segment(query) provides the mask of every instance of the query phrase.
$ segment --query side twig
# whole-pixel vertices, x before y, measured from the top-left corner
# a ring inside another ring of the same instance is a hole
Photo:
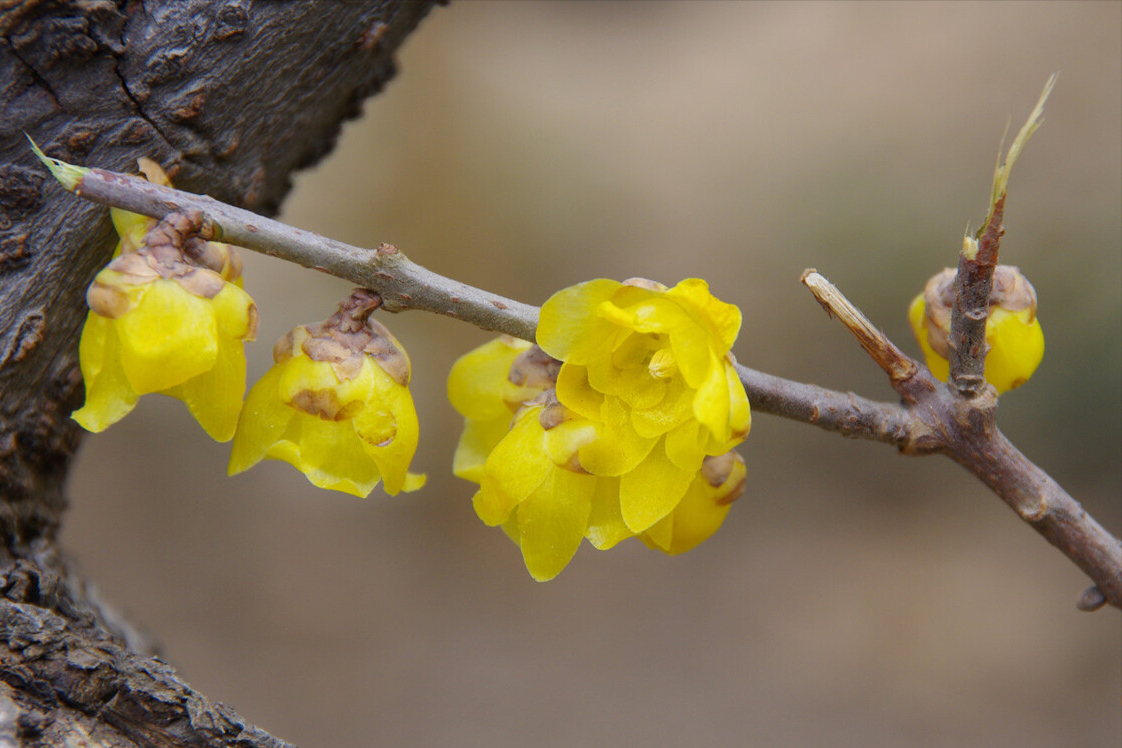
[[[976,476],[1001,498],[1015,513],[1067,556],[1095,582],[1095,586],[1086,591],[1077,604],[1081,610],[1094,610],[1106,603],[1122,609],[1122,543],[1098,523],[1062,487],[1012,445],[996,426],[997,398],[993,388],[985,388],[971,396],[937,385],[930,373],[903,354],[864,318],[840,291],[814,271],[804,271],[803,280],[831,316],[837,317],[853,332],[865,350],[889,376],[905,403],[893,417],[903,433],[917,436],[911,443],[922,449],[900,449],[908,453],[942,452]],[[908,369],[905,361],[911,361],[912,375],[900,378],[894,373]]]

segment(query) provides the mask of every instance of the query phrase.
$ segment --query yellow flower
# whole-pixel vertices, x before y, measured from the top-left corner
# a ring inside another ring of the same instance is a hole
[[[140,395],[157,392],[181,399],[211,437],[222,442],[232,438],[246,383],[243,341],[254,339],[257,325],[256,306],[246,293],[211,270],[187,264],[173,248],[164,246],[142,249],[118,257],[97,275],[86,296],[91,308],[79,343],[80,363],[86,389],[86,404],[72,415],[86,429],[98,433],[130,413]]]
[[[230,475],[246,470],[264,459],[283,459],[298,469],[316,486],[366,497],[381,480],[388,494],[420,489],[426,477],[406,471],[418,443],[418,421],[409,389],[410,363],[406,352],[383,325],[367,317],[377,305],[375,294],[359,290],[340,306],[340,312],[321,324],[296,327],[274,347],[274,367],[250,389],[239,419],[228,469]]]
[[[1036,315],[1037,301],[1035,289],[1016,267],[1000,265],[995,271],[986,326],[986,339],[988,346],[984,370],[985,378],[1000,394],[1020,386],[1030,378],[1042,360],[1044,349],[1044,336]],[[928,281],[923,292],[914,298],[909,308],[909,321],[932,374],[943,382],[949,377],[948,346],[951,311],[953,306],[955,269],[946,269]]]
[[[744,439],[750,429],[750,405],[728,354],[742,323],[739,309],[712,297],[704,280],[688,279],[669,289],[651,281],[635,279],[622,283],[610,280],[594,280],[557,292],[542,308],[537,335],[542,350],[563,362],[557,378],[557,398],[562,404],[595,425],[598,438],[587,441],[577,450],[580,467],[597,476],[620,478],[620,505],[625,524],[635,533],[643,532],[671,513],[690,487],[706,455],[722,455]]]
[[[477,514],[487,525],[500,526],[521,549],[528,570],[537,581],[552,579],[567,565],[584,538],[602,551],[638,534],[650,546],[673,555],[691,549],[715,533],[744,484],[744,462],[728,449],[746,436],[750,422],[749,405],[727,354],[741,322],[738,309],[713,299],[703,281],[686,281],[671,290],[648,281],[595,281],[558,293],[543,307],[538,334],[540,348],[508,338],[499,338],[463,356],[453,367],[448,384],[449,399],[466,421],[454,461],[454,473],[481,485],[472,502]],[[569,357],[561,363],[547,354]]]

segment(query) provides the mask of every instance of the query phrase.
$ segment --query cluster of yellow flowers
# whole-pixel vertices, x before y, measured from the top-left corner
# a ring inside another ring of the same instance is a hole
[[[598,549],[608,549],[627,537],[639,536],[650,546],[672,554],[690,550],[715,532],[744,486],[744,463],[731,449],[746,437],[751,423],[748,401],[728,354],[742,322],[738,308],[713,298],[703,280],[689,279],[672,288],[635,278],[624,283],[598,279],[557,292],[542,308],[535,345],[500,337],[462,357],[453,367],[448,384],[449,399],[467,421],[454,461],[454,473],[481,485],[473,500],[477,514],[488,525],[499,525],[520,546],[527,568],[536,580],[553,579],[568,563],[585,537]]]
[[[459,358],[448,377],[448,397],[466,421],[453,462],[454,474],[479,485],[473,500],[476,513],[487,525],[500,526],[519,547],[530,574],[539,581],[552,579],[567,565],[584,539],[603,551],[632,536],[669,555],[688,551],[713,535],[744,488],[746,467],[733,448],[747,437],[751,421],[749,403],[730,354],[742,321],[739,309],[712,296],[705,281],[689,278],[671,288],[642,278],[621,282],[599,279],[559,291],[542,306],[535,344],[502,336]],[[111,214],[120,237],[112,262],[98,274],[87,293],[90,312],[80,340],[80,362],[86,388],[86,404],[72,415],[86,429],[99,432],[131,412],[141,394],[159,392],[182,400],[211,438],[233,442],[228,472],[239,473],[268,458],[290,462],[316,486],[366,497],[381,481],[389,494],[420,489],[426,478],[407,471],[418,442],[418,422],[409,388],[412,363],[397,339],[370,315],[382,302],[373,291],[356,289],[325,322],[295,327],[273,347],[274,366],[245,396],[244,342],[255,339],[258,319],[254,302],[242,288],[240,259],[229,245],[201,240],[191,215],[173,214],[161,221],[114,209]],[[1034,289],[1017,269],[1000,266],[995,275],[987,333],[986,377],[1000,393],[1018,386],[1030,377],[1044,354]],[[909,308],[909,319],[932,372],[945,381],[954,271],[949,269],[933,278]],[[170,184],[158,165],[143,159],[140,166],[151,181]]]
[[[388,330],[369,316],[381,303],[374,293],[359,289],[343,302],[335,315],[320,324],[296,327],[274,347],[275,365],[252,389],[244,402],[246,371],[243,343],[256,338],[257,308],[241,286],[241,262],[231,246],[194,237],[189,216],[169,217],[162,222],[113,208],[112,217],[120,237],[114,259],[96,277],[87,294],[90,310],[79,345],[80,364],[86,387],[86,404],[72,415],[84,428],[98,433],[127,415],[143,393],[162,393],[182,400],[206,432],[217,441],[234,440],[229,473],[242,472],[266,457],[289,461],[315,485],[366,497],[381,480],[389,494],[419,489],[425,477],[406,472],[417,445],[418,424],[408,386],[411,371],[408,356]],[[143,159],[140,166],[150,181],[168,185],[166,174],[154,163]]]

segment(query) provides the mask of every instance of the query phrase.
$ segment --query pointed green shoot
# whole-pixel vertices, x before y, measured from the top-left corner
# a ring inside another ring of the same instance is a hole
[[[77,186],[88,172],[88,168],[76,166],[47,156],[43,152],[31,138],[25,133],[35,154],[51,172],[58,182],[67,190],[73,192]]]
[[[997,201],[1005,196],[1010,172],[1013,166],[1028,140],[1043,122],[1043,116],[1044,106],[1055,84],[1057,74],[1053,74],[1047,82],[1034,108],[1012,143],[1003,162],[1000,161],[1000,148],[999,152],[999,163],[995,170],[992,193],[986,218],[979,232],[984,231],[992,219]]]

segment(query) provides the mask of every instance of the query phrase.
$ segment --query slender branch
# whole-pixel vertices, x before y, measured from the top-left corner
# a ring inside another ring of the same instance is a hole
[[[65,188],[86,199],[159,219],[172,212],[200,211],[212,227],[210,237],[327,273],[375,291],[383,298],[383,309],[393,312],[416,308],[460,319],[485,329],[533,341],[539,309],[439,275],[412,261],[391,244],[382,244],[374,250],[356,247],[308,231],[304,231],[210,198],[154,184],[139,178],[94,168],[77,167],[45,156],[39,155]]]
[[[980,478],[1023,518],[1088,574],[1097,585],[1079,600],[1082,609],[1092,609],[1101,601],[1122,608],[1122,546],[1049,477],[1014,448],[996,428],[996,398],[988,388],[969,400],[937,385],[928,371],[905,355],[835,288],[818,273],[808,270],[803,280],[828,311],[841,319],[890,378],[905,404],[878,403],[855,395],[791,381],[736,365],[754,409],[804,422],[848,436],[886,442],[909,454],[945,453]],[[204,237],[218,239],[332,274],[378,292],[388,310],[420,309],[455,317],[483,328],[533,341],[539,309],[445,278],[414,263],[386,243],[375,250],[362,249],[276,222],[203,196],[194,195],[111,172],[74,167],[43,156],[44,161],[65,187],[86,198],[159,219],[173,212],[201,211]],[[1000,222],[1000,202],[993,213]]]
[[[942,442],[929,426],[899,404],[878,402],[850,393],[843,393],[814,385],[789,380],[755,370],[737,363],[735,367],[744,386],[753,410],[802,422],[852,438],[860,438],[892,444],[906,454],[923,454],[940,450]]]

